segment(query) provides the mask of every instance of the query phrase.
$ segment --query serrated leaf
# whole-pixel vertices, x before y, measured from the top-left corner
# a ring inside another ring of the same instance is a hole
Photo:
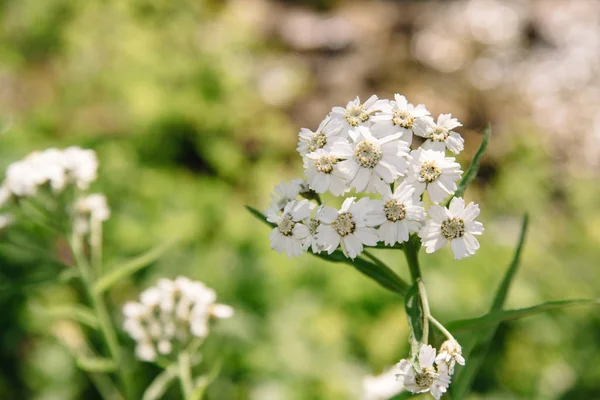
[[[156,261],[167,251],[172,247],[176,240],[172,240],[163,243],[135,258],[115,267],[110,270],[96,281],[93,288],[96,294],[100,294],[109,289],[116,283],[146,267]]]
[[[465,191],[470,184],[476,176],[478,172],[480,164],[480,160],[484,154],[488,144],[491,133],[491,125],[489,125],[485,128],[482,141],[475,155],[474,156],[468,169],[458,185],[454,195],[449,198],[446,204],[447,206],[454,197],[463,197]]]
[[[366,276],[372,279],[385,288],[399,295],[404,296],[410,286],[392,270],[387,266],[370,262],[358,257],[353,260],[345,256],[342,251],[336,249],[332,254],[307,252],[307,253],[322,259],[333,262],[341,262],[351,265]],[[268,222],[263,214],[257,210],[249,206],[245,206],[248,211],[254,216],[261,221],[274,228],[277,225]]]
[[[421,342],[423,335],[423,312],[419,292],[418,284],[416,283],[409,288],[405,298],[405,307],[408,323],[413,337],[417,342]]]
[[[118,368],[114,360],[108,358],[94,357],[86,357],[82,356],[76,358],[76,365],[81,369],[87,372],[104,373],[113,372]]]
[[[491,344],[499,324],[501,321],[491,324],[485,331],[476,337],[472,337],[466,342],[462,343],[463,351],[463,355],[467,361],[465,366],[458,369],[453,378],[453,382],[451,386],[452,399],[459,400],[464,398],[469,392],[477,373],[480,369]],[[497,291],[491,307],[490,313],[501,311],[505,301],[512,282],[519,266],[522,251],[525,241],[528,224],[528,217],[526,214],[523,218],[520,236],[511,262]]]
[[[577,299],[573,300],[555,301],[548,302],[525,308],[512,310],[502,310],[488,313],[480,317],[453,321],[445,324],[445,327],[453,333],[458,333],[490,327],[494,326],[501,322],[516,320],[549,311],[571,307],[596,304],[600,306],[600,299]]]

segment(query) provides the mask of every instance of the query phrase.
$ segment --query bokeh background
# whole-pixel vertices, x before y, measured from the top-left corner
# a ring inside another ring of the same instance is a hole
[[[208,391],[208,399],[361,399],[363,376],[380,373],[408,353],[407,326],[401,301],[346,265],[330,264],[309,256],[290,260],[269,250],[268,228],[244,211],[245,203],[264,210],[275,183],[302,175],[301,161],[295,150],[299,127],[315,128],[333,105],[344,105],[358,94],[364,99],[374,93],[386,99],[399,91],[415,104],[424,103],[433,114],[450,112],[462,122],[467,149],[458,158],[466,166],[479,144],[483,127],[491,121],[493,136],[479,176],[465,197],[480,203],[485,230],[480,251],[468,260],[454,261],[448,249],[421,259],[434,313],[443,321],[478,316],[486,311],[516,242],[521,214],[530,212],[531,228],[518,277],[507,302],[510,308],[567,298],[600,296],[600,180],[600,2],[592,0],[482,0],[431,2],[387,1],[157,0],[83,1],[70,0],[1,0],[0,5],[0,119],[7,130],[0,137],[0,165],[2,169],[33,150],[78,145],[98,151],[101,174],[93,189],[107,194],[113,213],[105,228],[106,258],[114,263],[177,236],[179,242],[156,263],[110,293],[113,304],[120,305],[163,276],[187,275],[217,289],[220,300],[236,308],[236,318],[219,323],[208,361],[223,360],[221,375]],[[66,285],[56,282],[57,271],[45,257],[0,246],[0,399],[92,399],[98,396],[60,342],[60,333],[39,309],[40,304],[68,303],[76,297]],[[596,308],[577,308],[503,324],[475,384],[471,399],[599,399],[600,385],[600,314]],[[405,277],[409,275],[401,255],[383,251],[380,256]]]

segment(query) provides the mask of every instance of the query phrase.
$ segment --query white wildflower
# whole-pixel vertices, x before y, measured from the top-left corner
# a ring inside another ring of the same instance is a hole
[[[407,175],[407,183],[415,188],[415,194],[420,195],[427,189],[430,198],[434,203],[438,203],[442,201],[449,195],[455,192],[457,188],[456,182],[461,178],[462,174],[459,164],[455,162],[455,158],[451,157],[445,157],[444,153],[440,151],[419,149],[411,152],[409,159],[409,163]]]
[[[415,106],[409,103],[405,97],[396,93],[393,101],[383,101],[377,102],[381,112],[372,117],[373,124],[372,129],[375,136],[382,137],[395,134],[399,132],[402,134],[401,139],[411,145],[413,132],[415,122],[419,119],[430,114],[422,104]]]
[[[377,192],[383,194],[387,189],[399,176],[403,176],[406,171],[407,157],[409,151],[408,144],[400,140],[400,133],[379,139],[373,136],[369,128],[359,127],[349,132],[351,142],[339,141],[332,146],[331,154],[345,161],[339,162],[339,169],[347,175],[349,184],[358,192],[364,191],[371,193]]]
[[[314,212],[314,218],[312,215],[303,221],[305,225],[309,228],[309,236],[305,244],[305,250],[311,249],[314,254],[319,253],[323,250],[323,246],[319,242],[317,232],[319,226],[321,222],[318,218],[318,216],[324,206],[325,205],[320,205]]]
[[[337,138],[342,138],[343,126],[339,120],[332,120],[328,115],[320,124],[316,131],[312,131],[306,128],[302,128],[299,134],[299,140],[297,150],[300,154],[303,157],[310,153],[314,152],[320,149],[324,149],[326,150],[330,147],[333,140]]]
[[[346,182],[347,175],[339,169],[339,160],[334,154],[326,152],[322,149],[318,149],[317,151],[307,154],[304,160],[305,175],[311,189],[318,193],[324,193],[328,190],[335,196],[341,196],[347,191]]]
[[[451,376],[454,372],[455,364],[457,363],[464,366],[466,361],[462,355],[462,349],[459,343],[454,340],[446,340],[441,346],[438,356],[436,358],[436,363],[439,365],[444,364],[448,366],[449,373]]]
[[[343,128],[342,134],[346,134],[351,129],[361,126],[369,126],[371,117],[378,111],[377,104],[378,106],[378,98],[376,95],[372,95],[368,100],[361,104],[358,96],[353,100],[349,102],[345,108],[341,107],[333,107],[330,116],[332,120],[341,121]]]
[[[307,184],[301,179],[294,179],[289,182],[282,182],[276,186],[273,193],[271,193],[272,201],[270,205],[270,209],[274,211],[281,211],[290,201],[295,200],[300,193],[306,190],[305,185]]]
[[[419,233],[423,246],[425,246],[427,253],[431,253],[441,248],[449,242],[451,246],[455,259],[460,259],[474,254],[480,245],[474,235],[481,235],[484,231],[483,225],[475,220],[480,211],[478,206],[472,202],[465,206],[464,198],[453,198],[448,208],[437,205],[431,206],[427,212],[430,218],[426,223]]]
[[[230,318],[233,314],[233,309],[228,306],[215,303],[216,295],[214,291],[198,281],[192,281],[184,277],[179,277],[174,280],[160,279],[156,286],[145,290],[140,296],[140,302],[129,302],[124,305],[123,312],[125,318],[123,328],[136,342],[136,354],[139,359],[146,361],[154,361],[158,354],[167,355],[186,347],[190,340],[194,337],[205,337],[209,332],[209,321],[213,318]]]
[[[396,375],[398,380],[404,384],[405,389],[413,393],[419,393],[430,392],[433,397],[438,400],[446,392],[450,382],[450,377],[444,369],[434,369],[434,363],[436,356],[436,351],[431,345],[422,345],[419,351],[418,362],[418,366],[412,364],[407,360],[401,360],[398,366],[400,372]]]
[[[288,257],[295,257],[300,256],[307,247],[307,243],[310,239],[310,231],[308,227],[301,222],[308,217],[315,205],[307,200],[293,200],[288,203],[281,214],[275,213],[271,210],[267,211],[267,221],[278,225],[272,231],[269,237],[271,242],[271,248],[275,250],[279,253],[285,252]]]
[[[376,230],[366,225],[366,216],[369,206],[370,198],[363,198],[356,202],[354,197],[345,199],[339,211],[331,207],[323,207],[318,214],[318,219],[322,222],[317,228],[317,240],[324,250],[331,254],[340,246],[345,255],[353,259],[363,252],[363,245],[374,246],[377,244],[378,238]]]
[[[63,151],[63,158],[62,162],[65,167],[67,174],[69,180],[76,184],[79,189],[86,190],[92,182],[96,181],[98,164],[95,152],[92,150],[79,148],[79,147],[74,146],[68,148]]]
[[[451,114],[441,114],[436,123],[432,117],[424,117],[415,121],[414,128],[415,134],[427,139],[422,147],[425,149],[430,149],[444,152],[446,148],[455,154],[460,153],[464,148],[464,139],[456,132],[451,130],[462,125],[456,118],[451,118]]]
[[[75,208],[78,213],[90,215],[92,219],[100,221],[105,221],[109,219],[110,215],[110,210],[108,206],[106,197],[102,194],[96,193],[81,198],[76,201]]]
[[[396,243],[400,243],[408,241],[410,233],[418,232],[422,226],[425,219],[425,211],[420,200],[414,195],[415,189],[404,182],[395,189],[393,194],[390,188],[383,196],[382,200],[372,200],[370,203],[370,210],[367,216],[367,221],[370,226],[379,226],[378,230],[379,240],[385,242],[386,245],[392,246]]]

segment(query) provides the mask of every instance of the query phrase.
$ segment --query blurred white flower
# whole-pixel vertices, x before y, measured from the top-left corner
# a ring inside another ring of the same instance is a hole
[[[363,250],[363,245],[376,246],[378,239],[377,233],[374,228],[367,226],[366,219],[366,215],[369,209],[370,198],[363,198],[355,202],[355,197],[345,199],[339,211],[331,207],[324,207],[318,212],[317,216],[321,223],[317,228],[317,240],[324,250],[331,254],[340,246],[345,255],[353,259],[357,257]]]
[[[442,369],[435,370],[434,363],[436,356],[436,351],[431,345],[422,345],[419,351],[418,362],[418,367],[413,365],[407,360],[404,359],[399,362],[398,367],[400,371],[396,376],[404,385],[405,389],[413,393],[419,393],[430,392],[433,397],[439,400],[442,395],[446,392],[450,382],[450,376]]]
[[[423,245],[426,249],[426,253],[431,253],[441,248],[449,242],[451,246],[455,259],[460,259],[474,254],[480,245],[474,235],[480,235],[485,231],[481,223],[474,220],[478,215],[480,211],[478,206],[472,202],[465,206],[464,198],[453,198],[448,209],[439,205],[432,205],[427,212],[430,218],[426,223],[419,233]]]
[[[395,377],[395,368],[392,368],[378,376],[366,376],[363,380],[363,400],[387,400],[403,391],[404,387],[403,383],[396,380]]]
[[[385,192],[391,183],[406,172],[407,160],[409,149],[408,144],[400,139],[400,133],[384,137],[380,139],[374,136],[368,127],[359,127],[349,131],[350,141],[336,141],[332,147],[331,154],[343,160],[339,165],[339,169],[347,175],[349,185],[359,192],[365,191],[369,193],[377,192],[381,194]]]
[[[308,217],[315,205],[307,200],[293,200],[287,204],[281,214],[276,213],[268,209],[267,216],[268,221],[277,225],[272,231],[269,237],[271,244],[271,248],[275,250],[279,253],[285,252],[288,257],[299,257],[308,246],[310,238],[310,231],[308,227],[301,222]]]
[[[192,281],[185,277],[179,277],[174,280],[160,279],[155,287],[148,288],[140,294],[140,302],[127,302],[123,308],[124,321],[123,328],[136,343],[136,354],[139,359],[146,361],[154,361],[158,354],[168,355],[185,348],[193,337],[205,337],[209,332],[209,321],[213,318],[230,318],[233,314],[233,309],[227,305],[216,304],[216,293],[199,281]]]
[[[370,205],[370,209],[366,217],[367,223],[371,226],[379,226],[378,230],[379,240],[385,242],[386,245],[392,246],[396,243],[400,243],[408,241],[410,233],[418,232],[422,226],[426,218],[424,209],[420,200],[414,195],[415,189],[406,182],[402,182],[393,193],[388,188],[388,192],[384,194],[382,200],[371,200]]]
[[[415,134],[427,139],[422,146],[425,149],[430,149],[443,152],[446,148],[455,154],[460,153],[464,148],[464,139],[456,132],[451,130],[462,125],[456,118],[451,118],[451,114],[442,114],[438,117],[437,124],[432,117],[426,116],[415,121],[414,128]]]
[[[462,355],[462,349],[459,343],[454,340],[447,340],[441,345],[439,353],[436,358],[436,362],[438,365],[442,364],[446,364],[450,375],[454,373],[455,364],[457,363],[464,366],[466,361]]]
[[[76,201],[75,208],[78,213],[83,214],[88,214],[93,219],[100,221],[106,221],[110,216],[110,210],[108,206],[106,197],[102,194],[96,193],[81,198]]]
[[[414,126],[416,120],[430,114],[422,104],[415,106],[409,103],[405,97],[399,94],[394,94],[394,101],[383,100],[378,102],[378,107],[381,111],[371,118],[374,123],[372,127],[372,131],[375,136],[380,138],[398,133],[401,133],[401,139],[411,145]]]
[[[284,181],[276,186],[273,193],[271,193],[272,200],[270,205],[270,209],[274,211],[279,211],[283,210],[286,205],[291,201],[296,199],[301,192],[305,191],[305,187],[306,183],[301,179],[292,179],[289,183]]]
[[[438,203],[442,201],[449,195],[455,192],[457,188],[456,182],[461,178],[462,174],[459,164],[455,162],[455,158],[451,157],[445,157],[444,153],[440,151],[420,149],[411,152],[409,159],[409,163],[407,175],[407,183],[415,188],[415,194],[420,195],[427,189],[430,198],[434,203]]]

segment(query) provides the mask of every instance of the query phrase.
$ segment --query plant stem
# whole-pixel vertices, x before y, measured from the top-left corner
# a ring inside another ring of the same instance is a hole
[[[98,279],[102,274],[102,221],[99,220],[92,217],[90,217],[90,239],[91,257],[91,261],[95,275]]]
[[[431,317],[431,315],[426,292],[425,286],[420,277],[417,281],[423,314],[423,343],[428,343],[429,329],[429,320]]]
[[[194,388],[192,378],[190,361],[188,353],[183,350],[179,355],[178,359],[179,373],[179,378],[184,399],[187,400],[191,399],[193,394]]]
[[[413,234],[409,240],[403,248],[404,252],[409,268],[413,283],[416,283],[421,277],[421,273],[419,264],[418,259],[418,252],[420,245],[419,238]]]
[[[446,336],[448,340],[456,341],[452,334],[436,319],[431,315],[429,315],[429,320]]]

